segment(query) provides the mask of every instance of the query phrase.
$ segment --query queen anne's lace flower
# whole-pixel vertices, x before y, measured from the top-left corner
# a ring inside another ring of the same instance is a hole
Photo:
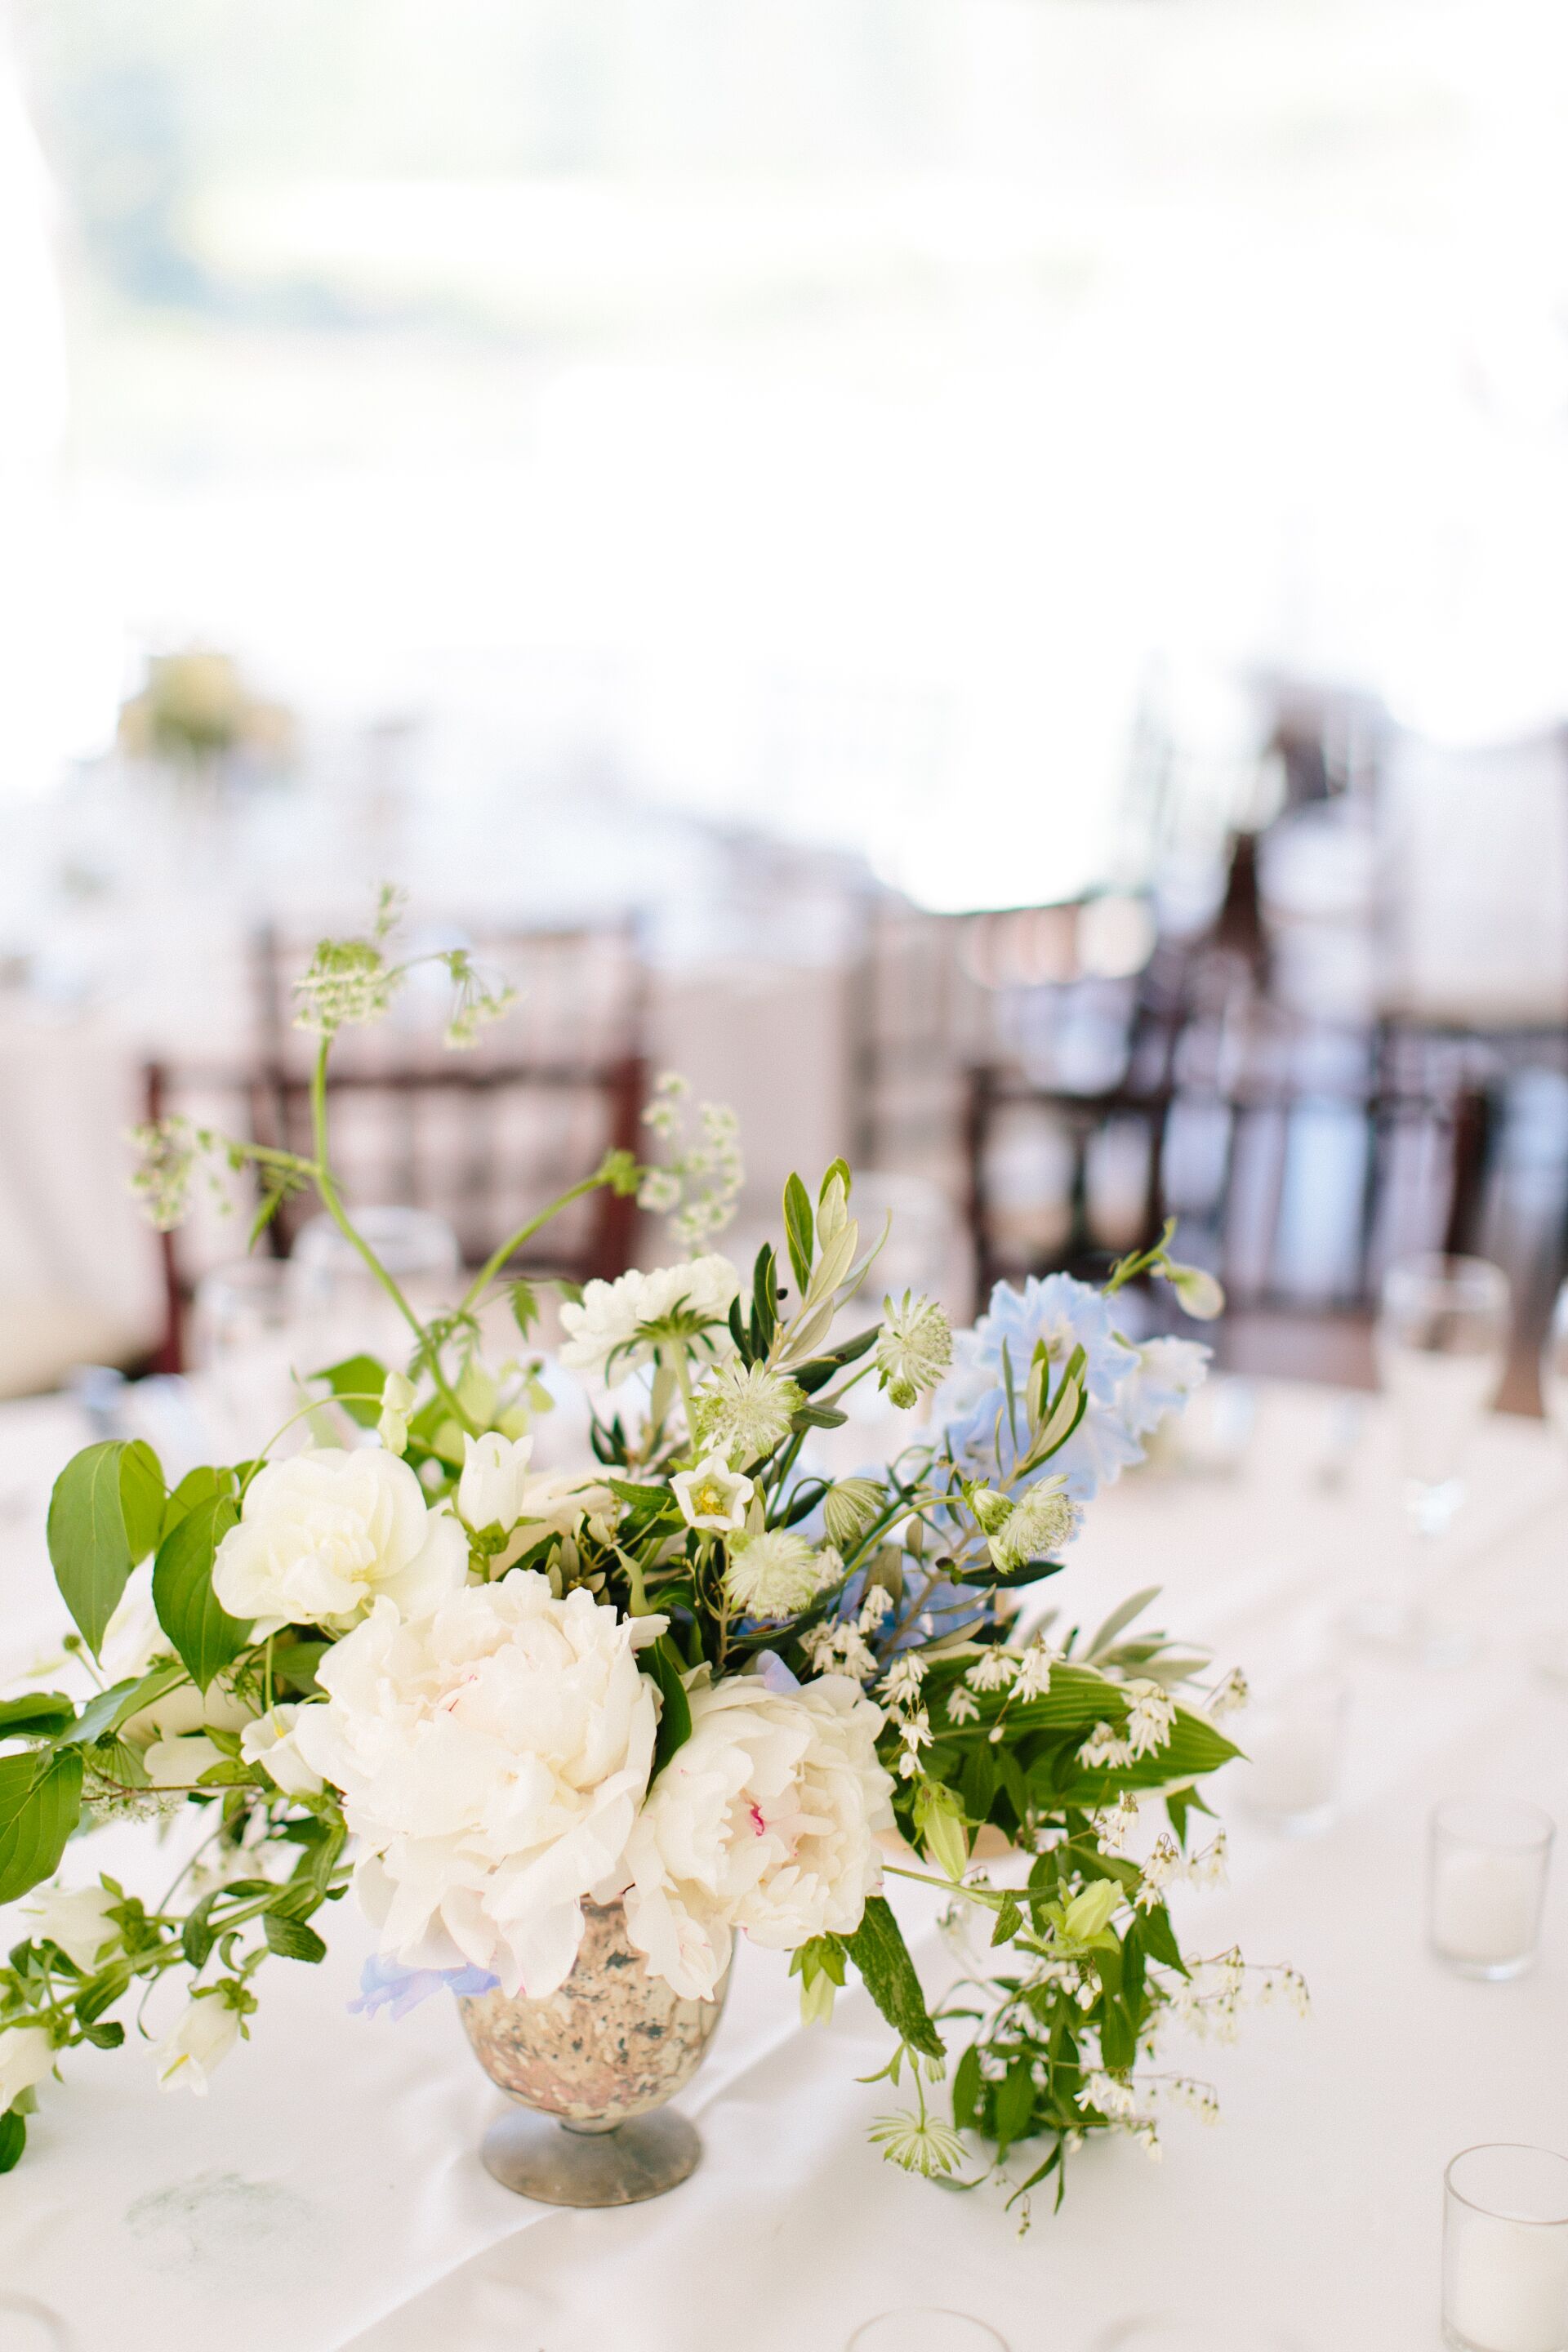
[[[628,1935],[656,1973],[686,1998],[711,1998],[727,1968],[737,1928],[770,1949],[793,1949],[817,1935],[853,1933],[881,1875],[874,1833],[891,1825],[890,1780],[875,1755],[882,1714],[847,1677],[827,1676],[791,1693],[771,1691],[747,1675],[691,1691],[692,1732],[656,1780],[631,1833],[626,1857],[632,1882],[625,1896]]]
[[[597,1888],[616,1891],[616,1874],[650,1771],[657,1717],[653,1683],[637,1670],[634,1650],[664,1631],[664,1617],[623,1620],[580,1588],[556,1601],[544,1576],[520,1569],[491,1586],[467,1586],[420,1624],[403,1624],[388,1601],[328,1653],[317,1672],[329,1703],[306,1707],[293,1725],[293,1741],[306,1762],[342,1792],[349,1827],[370,1851],[356,1871],[356,1885],[386,1956],[416,1969],[476,1965],[493,1971],[507,1991],[543,1999],[569,1974],[582,1935],[581,1900]]]
[[[468,1549],[460,1526],[448,1514],[430,1510],[418,1479],[407,1465],[379,1447],[356,1449],[314,1448],[260,1470],[246,1494],[239,1522],[222,1539],[213,1566],[213,1591],[232,1616],[255,1621],[258,1636],[286,1623],[319,1623],[333,1629],[348,1628],[378,1599],[391,1601],[406,1617],[426,1613],[465,1581]]]
[[[788,1618],[805,1608],[819,1590],[842,1573],[842,1563],[836,1552],[817,1552],[799,1533],[781,1528],[732,1542],[723,1580],[732,1604],[751,1616],[771,1620]]]

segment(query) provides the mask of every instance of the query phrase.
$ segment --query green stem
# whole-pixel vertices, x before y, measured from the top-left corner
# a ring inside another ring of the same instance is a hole
[[[469,1312],[511,1255],[564,1208],[608,1181],[603,1169],[567,1190],[542,1211],[510,1234],[491,1255],[465,1294],[459,1312]]]
[[[327,1070],[330,1039],[323,1035],[317,1055],[310,1083],[312,1129],[316,1150],[315,1181],[321,1200],[332,1220],[412,1330],[439,1392],[459,1426],[471,1434],[479,1434],[478,1426],[463,1407],[444,1374],[437,1352],[401,1288],[353,1223],[342,1203],[330,1166],[327,1145]]]

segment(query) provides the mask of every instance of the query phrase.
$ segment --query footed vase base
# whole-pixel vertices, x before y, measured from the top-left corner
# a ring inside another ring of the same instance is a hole
[[[633,2117],[609,2131],[573,2132],[544,2113],[520,2107],[500,2117],[486,2134],[479,2151],[487,2170],[506,2189],[537,2201],[574,2208],[606,2208],[647,2200],[677,2187],[691,2174],[701,2158],[701,2142],[696,2128],[685,2116],[667,2108]]]

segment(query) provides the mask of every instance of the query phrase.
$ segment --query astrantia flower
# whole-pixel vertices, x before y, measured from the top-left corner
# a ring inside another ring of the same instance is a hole
[[[205,2097],[212,2074],[232,2049],[240,2031],[240,2014],[216,1991],[194,1995],[174,2029],[159,2045],[155,2053],[159,2087],[165,2092],[183,2088]]]
[[[408,1465],[382,1448],[353,1449],[313,1448],[261,1470],[247,1492],[239,1522],[222,1538],[213,1569],[213,1592],[230,1615],[255,1622],[258,1636],[286,1623],[320,1623],[333,1629],[351,1627],[374,1600],[386,1599],[408,1617],[426,1612],[465,1580],[468,1549],[456,1519],[429,1509],[418,1479]]]
[[[732,1543],[725,1573],[725,1587],[733,1606],[752,1616],[772,1620],[787,1618],[805,1609],[822,1587],[842,1573],[842,1560],[831,1550],[816,1551],[805,1538],[791,1529],[776,1528]]]
[[[720,1254],[711,1254],[675,1265],[647,1272],[631,1271],[611,1283],[595,1279],[586,1285],[580,1303],[567,1302],[561,1307],[561,1321],[568,1337],[559,1351],[562,1363],[576,1371],[602,1370],[609,1386],[616,1386],[635,1367],[650,1362],[659,1346],[683,1345],[693,1355],[717,1360],[731,1347],[727,1323],[730,1302],[739,1294],[740,1277],[735,1266]]]
[[[356,1886],[386,1955],[412,1968],[480,1967],[493,1971],[508,1992],[546,1998],[568,1975],[582,1937],[581,1899],[613,1882],[651,1766],[657,1717],[653,1684],[638,1671],[634,1650],[664,1631],[662,1616],[624,1621],[581,1588],[556,1601],[544,1576],[517,1569],[496,1583],[458,1591],[430,1618],[406,1625],[388,1601],[327,1654],[317,1672],[329,1703],[304,1708],[292,1731],[303,1759],[342,1791],[349,1827],[370,1851],[356,1871]]]
[[[1045,1465],[1043,1475],[1065,1475],[1068,1496],[1083,1503],[1142,1455],[1142,1447],[1117,1408],[1118,1390],[1138,1361],[1137,1351],[1113,1328],[1109,1305],[1099,1291],[1064,1274],[1029,1279],[1020,1288],[1000,1282],[993,1290],[988,1312],[954,1341],[954,1367],[936,1398],[935,1414],[946,1426],[959,1464],[979,1477],[1008,1479],[1030,1440],[1024,1399],[1037,1343],[1044,1340],[1056,1383],[1076,1347],[1084,1347],[1088,1408],[1075,1433]],[[1009,1410],[1003,1347],[1012,1374],[1016,1425]]]
[[[1074,1537],[1082,1515],[1066,1491],[1066,1481],[1054,1475],[1028,1487],[988,1541],[988,1551],[997,1569],[1006,1571],[1048,1556]]]
[[[716,1450],[737,1461],[754,1461],[773,1452],[790,1433],[792,1418],[805,1402],[805,1394],[796,1382],[759,1364],[743,1366],[736,1360],[718,1369],[696,1400],[696,1440],[704,1451]]]
[[[853,1933],[881,1878],[875,1832],[891,1826],[890,1780],[875,1754],[883,1715],[848,1678],[833,1675],[790,1693],[771,1693],[753,1677],[738,1677],[690,1692],[693,1731],[656,1780],[630,1835],[626,1860],[633,1881],[625,1897],[629,1939],[647,1956],[649,1969],[686,1998],[711,1998],[729,1963],[737,1928],[768,1948],[792,1950],[817,1935]]]
[[[884,1299],[884,1320],[877,1341],[873,1360],[879,1374],[879,1385],[887,1391],[895,1407],[911,1408],[920,1396],[938,1387],[952,1360],[952,1334],[948,1316],[939,1305],[926,1298],[913,1299],[908,1291],[897,1307],[890,1297]]]
[[[952,2174],[963,2160],[963,2145],[954,2128],[934,2117],[908,2111],[900,2111],[877,2118],[868,2129],[869,2140],[882,2147],[885,2158],[907,2170],[930,2178]]]
[[[725,1455],[715,1452],[707,1455],[693,1470],[674,1475],[669,1483],[683,1517],[690,1527],[710,1532],[734,1532],[745,1527],[747,1507],[753,1492],[753,1483],[749,1477],[731,1471]]]

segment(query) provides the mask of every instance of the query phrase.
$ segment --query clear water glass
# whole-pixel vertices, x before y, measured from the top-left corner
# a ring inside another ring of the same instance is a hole
[[[1152,2314],[1120,2322],[1096,2340],[1095,2352],[1307,2352],[1299,2338],[1240,2322],[1165,2314]]]
[[[1445,2175],[1443,2254],[1443,2333],[1453,2352],[1568,2352],[1568,2158],[1525,2145],[1489,2145],[1468,2148],[1450,2162]]]
[[[1433,1255],[1403,1261],[1389,1268],[1383,1286],[1374,1340],[1380,1382],[1394,1409],[1401,1465],[1412,1519],[1422,1535],[1438,1535],[1447,1528],[1464,1497],[1464,1476],[1471,1444],[1498,1395],[1505,1371],[1510,1327],[1510,1286],[1501,1269],[1481,1259]]]
[[[310,1221],[298,1234],[289,1262],[289,1289],[299,1316],[309,1325],[316,1352],[310,1370],[354,1353],[366,1352],[400,1365],[411,1346],[411,1333],[394,1302],[331,1219],[324,1213]],[[405,1206],[372,1207],[354,1211],[354,1224],[416,1312],[424,1317],[453,1305],[460,1289],[461,1255],[457,1234],[447,1221],[431,1212]]]
[[[1543,1414],[1564,1447],[1568,1450],[1568,1282],[1559,1289],[1540,1357],[1540,1388]],[[1549,1678],[1568,1684],[1568,1624],[1560,1623],[1547,1631],[1537,1650],[1537,1663]]]
[[[1554,1832],[1554,1822],[1541,1808],[1522,1801],[1479,1798],[1449,1800],[1436,1807],[1431,1817],[1428,1887],[1429,1937],[1434,1953],[1458,1975],[1503,1981],[1526,1972],[1535,1960]]]
[[[199,1279],[195,1297],[192,1319],[192,1359],[200,1376],[202,1408],[219,1427],[214,1433],[225,1453],[261,1445],[301,1401],[295,1374],[315,1367],[300,1361],[302,1348],[309,1354],[308,1339],[283,1261],[258,1256],[215,1267]]]
[[[1350,1693],[1343,1673],[1326,1669],[1304,1675],[1272,1691],[1260,1690],[1249,1705],[1242,1743],[1248,1761],[1238,1769],[1240,1800],[1250,1815],[1282,1836],[1311,1836],[1331,1824],[1338,1801],[1345,1748]]]
[[[1011,2352],[1006,2339],[986,2323],[954,2310],[921,2306],[890,2311],[863,2323],[848,2338],[844,2352]]]

